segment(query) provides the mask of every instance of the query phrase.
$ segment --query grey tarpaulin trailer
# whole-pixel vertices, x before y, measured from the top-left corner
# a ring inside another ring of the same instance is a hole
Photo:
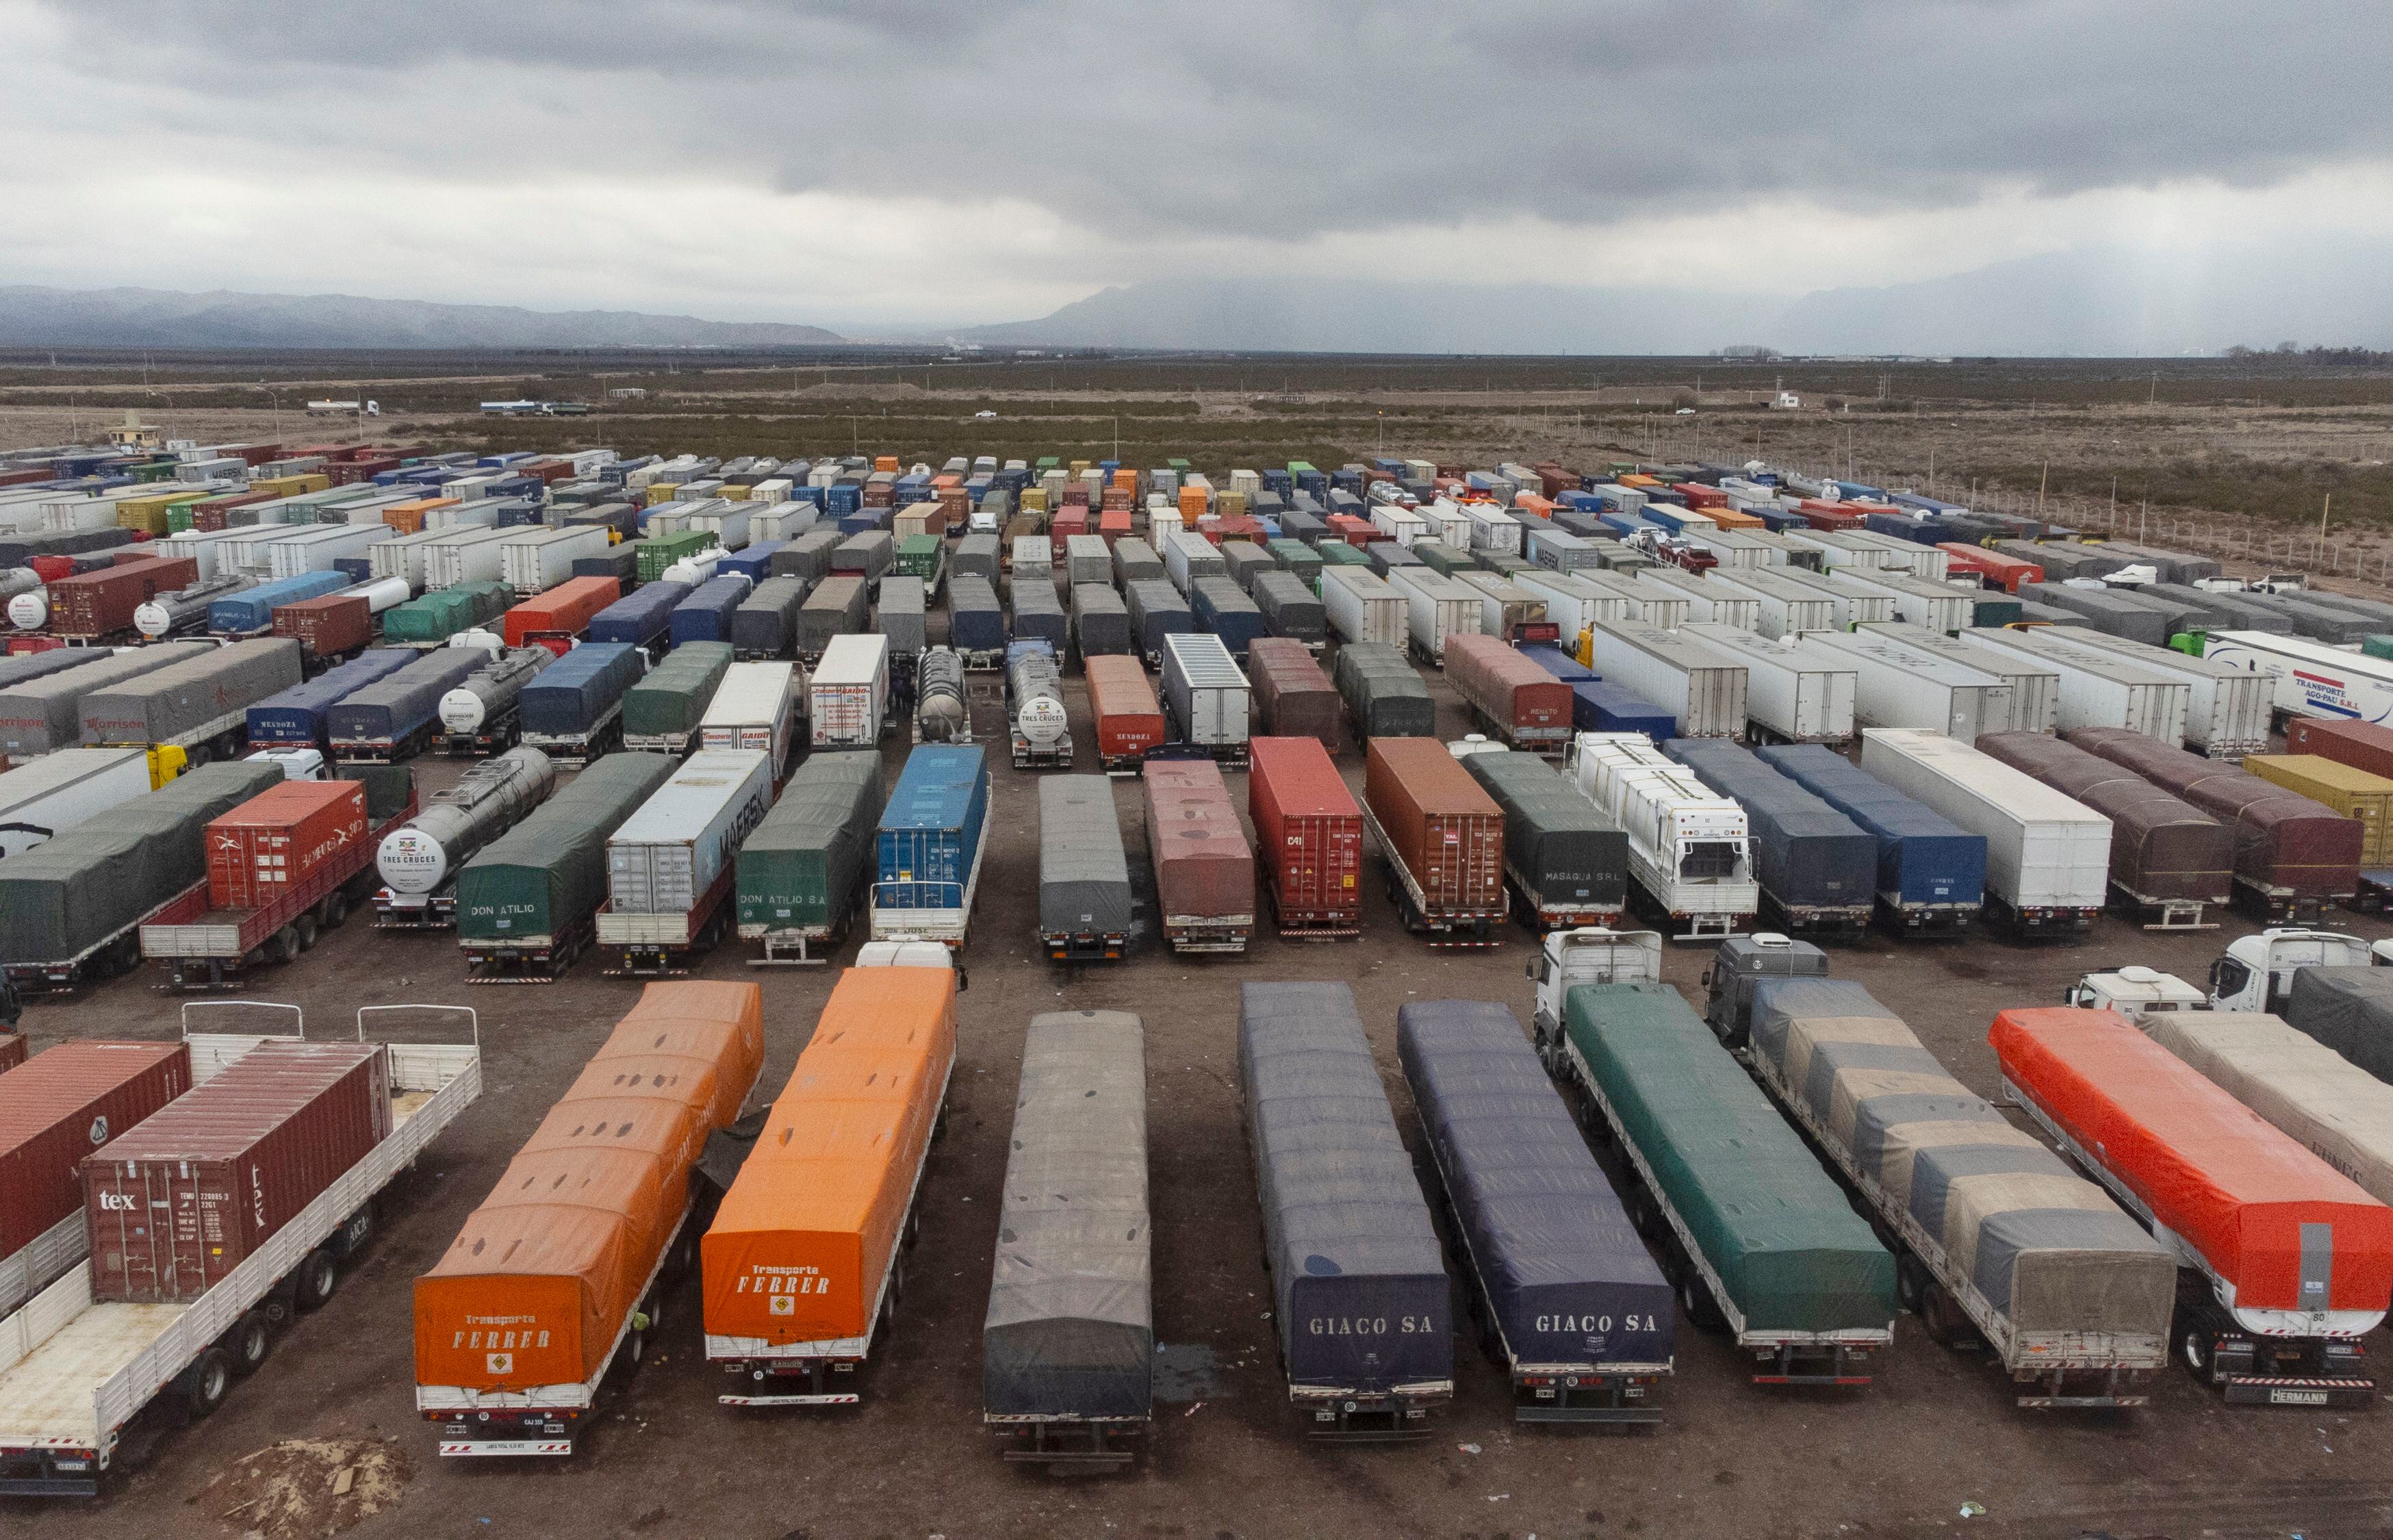
[[[1005,1457],[1066,1469],[1115,1468],[1132,1459],[1120,1440],[1140,1431],[1150,1417],[1154,1356],[1143,1023],[1138,1015],[1121,1011],[1080,1011],[1040,1014],[1031,1020],[1026,1040],[983,1342],[984,1419],[1011,1441]]]

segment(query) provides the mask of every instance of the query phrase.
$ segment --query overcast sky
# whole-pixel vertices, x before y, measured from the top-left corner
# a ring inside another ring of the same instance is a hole
[[[2186,0],[1488,0],[1365,6],[1268,0],[918,0],[784,5],[689,0],[213,0],[209,3],[0,4],[0,282],[240,289],[673,312],[869,329],[1028,319],[1105,286],[1188,273],[1693,287],[1773,294],[1929,278],[2093,241],[2135,243],[2191,266],[2219,236],[2393,236],[2393,97],[2383,86],[2393,14],[2384,0],[2266,5]]]

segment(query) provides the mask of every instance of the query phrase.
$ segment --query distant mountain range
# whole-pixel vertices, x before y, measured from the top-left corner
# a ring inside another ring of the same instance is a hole
[[[1408,284],[1307,279],[1171,279],[1104,291],[1036,320],[972,329],[957,335],[989,346],[1050,346],[1399,353],[1701,354],[1733,344],[1761,344],[1787,353],[2125,357],[2216,352],[2236,342],[2266,348],[2280,341],[2382,348],[2393,344],[2393,291],[2381,281],[2389,255],[2381,244],[2354,238],[2293,246],[2252,243],[2162,255],[2128,247],[2092,247],[1981,267],[1948,277],[1885,287],[1824,290],[1791,298],[1680,289]]]
[[[457,305],[329,294],[295,295],[216,291],[198,294],[133,288],[85,291],[31,286],[0,286],[0,346],[190,348],[262,348],[757,347],[837,344],[844,340],[830,331],[805,325],[709,321],[690,317],[609,311],[542,312],[516,307]]]

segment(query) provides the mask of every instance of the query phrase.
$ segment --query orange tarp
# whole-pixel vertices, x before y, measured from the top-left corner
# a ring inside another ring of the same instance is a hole
[[[687,1204],[690,1172],[712,1132],[734,1121],[760,1070],[763,1054],[760,987],[752,983],[652,983],[523,1147],[438,1263],[415,1285],[414,1334],[417,1383],[492,1391],[584,1382],[595,1373],[644,1288]]]
[[[2383,1311],[2393,1295],[2393,1211],[2113,1011],[2036,1007],[1999,1012],[1988,1036],[2007,1077],[2082,1148],[2091,1153],[2170,1230],[2184,1237],[2235,1290],[2236,1304],[2255,1309]],[[2304,1228],[2331,1227],[2329,1299],[2300,1299]]]
[[[701,1244],[706,1335],[755,1339],[776,1346],[863,1337],[899,1239],[955,1053],[955,977],[948,969],[850,967],[843,975],[759,1138]]]

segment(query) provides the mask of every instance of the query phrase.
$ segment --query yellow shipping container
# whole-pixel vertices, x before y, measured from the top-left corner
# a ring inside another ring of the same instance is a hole
[[[1020,499],[1020,511],[1044,513],[1048,508],[1048,495],[1044,489],[1031,488],[1023,489]]]
[[[330,489],[331,484],[329,476],[316,473],[305,473],[294,475],[256,479],[250,483],[250,489],[255,492],[264,492],[277,498],[294,497]]]
[[[1247,495],[1238,491],[1223,491],[1218,494],[1218,511],[1223,518],[1243,516],[1247,511]]]
[[[2377,866],[2393,860],[2393,844],[2388,844],[2388,834],[2393,834],[2393,780],[2316,754],[2249,755],[2242,762],[2247,772],[2318,802],[2334,812],[2360,821],[2363,829],[2361,865]]]
[[[660,483],[650,483],[647,490],[646,506],[654,507],[673,499],[678,489],[677,484]]]
[[[741,502],[750,500],[752,488],[747,484],[726,483],[713,494],[727,501]]]

